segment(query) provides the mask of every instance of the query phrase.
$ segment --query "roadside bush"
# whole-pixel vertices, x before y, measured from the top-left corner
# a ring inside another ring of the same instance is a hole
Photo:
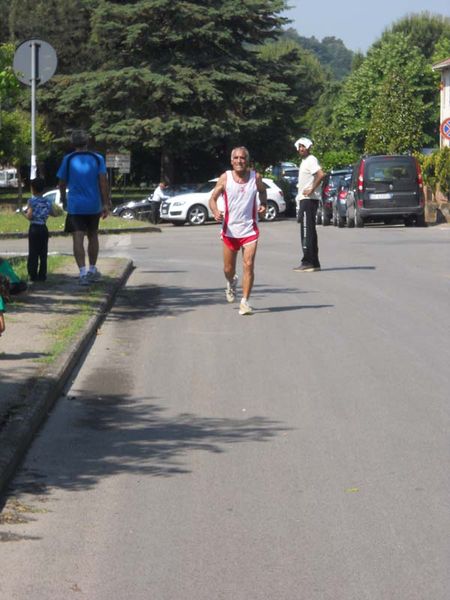
[[[450,190],[450,147],[446,147],[432,153],[431,155],[418,154],[417,157],[421,166],[423,175],[424,183],[432,189],[434,195],[438,189],[438,187],[443,194],[448,195]]]
[[[338,151],[334,150],[330,150],[323,153],[321,157],[319,157],[319,161],[324,171],[329,171],[332,169],[337,169],[344,168],[351,165],[357,161],[359,157],[357,153],[351,150],[342,150]]]

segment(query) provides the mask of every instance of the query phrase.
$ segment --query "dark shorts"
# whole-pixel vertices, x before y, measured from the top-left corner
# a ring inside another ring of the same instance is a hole
[[[77,231],[90,232],[94,232],[98,230],[101,213],[96,214],[68,214],[66,218],[64,231],[67,233],[72,233]]]

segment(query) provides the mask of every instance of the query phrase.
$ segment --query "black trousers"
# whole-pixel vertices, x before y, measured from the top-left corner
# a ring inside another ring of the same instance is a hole
[[[28,256],[27,267],[29,278],[33,281],[45,281],[47,273],[47,265],[48,243],[49,235],[47,227],[45,224],[35,224],[31,223],[29,228],[28,239]]]
[[[158,200],[156,201],[151,201],[150,212],[150,221],[154,224],[158,224],[160,221],[160,208],[162,201]]]
[[[301,199],[300,201],[298,220],[300,224],[300,232],[301,244],[303,252],[302,264],[312,265],[314,267],[320,267],[318,247],[318,240],[316,228],[316,215],[318,207],[318,201],[310,198]]]

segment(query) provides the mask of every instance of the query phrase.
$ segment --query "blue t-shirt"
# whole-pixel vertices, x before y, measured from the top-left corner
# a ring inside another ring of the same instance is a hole
[[[42,196],[33,196],[29,201],[28,205],[32,208],[32,213],[31,224],[45,224],[49,215],[51,214],[52,210],[52,204],[51,200]]]
[[[103,156],[97,153],[85,151],[80,151],[65,155],[57,173],[57,177],[61,180],[66,182],[68,189],[67,208],[68,214],[97,214],[101,212],[102,208],[102,204],[99,183],[99,174],[106,174],[106,166]]]

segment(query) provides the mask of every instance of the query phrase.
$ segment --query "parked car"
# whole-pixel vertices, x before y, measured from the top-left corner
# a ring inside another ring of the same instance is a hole
[[[366,222],[379,222],[390,223],[396,220],[402,220],[407,225],[425,226],[423,181],[420,167],[415,157],[407,155],[370,155],[362,158],[357,162],[353,170],[348,193],[346,199],[346,219],[348,227],[363,227]]]
[[[276,177],[284,176],[286,170],[296,169],[298,174],[298,167],[295,163],[291,162],[282,162],[274,165],[269,166],[265,171],[266,174]]]
[[[348,192],[351,178],[351,174],[347,175],[340,179],[337,189],[337,193],[333,196],[332,213],[332,222],[334,226],[341,228],[345,226],[346,222],[346,199]]]
[[[152,198],[152,194],[141,200],[133,200],[122,203],[114,207],[111,215],[120,217],[124,219],[133,219],[150,220],[150,217],[153,213]],[[181,185],[172,186],[166,189],[165,192],[169,197],[195,189],[195,184],[190,185]]]
[[[47,198],[57,207],[61,209],[61,211],[66,210],[66,206],[64,206],[61,200],[60,192],[59,188],[55,188],[44,193],[43,197]],[[25,213],[27,209],[27,203],[21,209],[17,208],[16,213],[20,213],[21,212]]]
[[[218,177],[200,185],[195,192],[174,196],[169,200],[162,203],[160,215],[161,219],[172,223],[175,225],[182,225],[186,223],[193,225],[201,225],[209,220],[213,220],[213,215],[209,208],[209,199],[218,179]],[[272,221],[280,214],[284,213],[286,209],[286,205],[282,191],[271,179],[263,178],[262,180],[266,187],[267,193],[267,210],[265,216],[265,220]]]
[[[152,211],[151,199],[151,195],[143,199],[136,201],[132,200],[118,205],[112,210],[112,215],[115,216],[130,220],[135,219],[150,219],[150,215]]]
[[[326,226],[330,225],[333,215],[333,204],[337,196],[338,188],[340,180],[346,175],[351,175],[352,171],[352,167],[348,167],[341,169],[334,169],[327,173],[322,183],[322,190],[317,212],[316,220],[317,224],[321,224]]]

